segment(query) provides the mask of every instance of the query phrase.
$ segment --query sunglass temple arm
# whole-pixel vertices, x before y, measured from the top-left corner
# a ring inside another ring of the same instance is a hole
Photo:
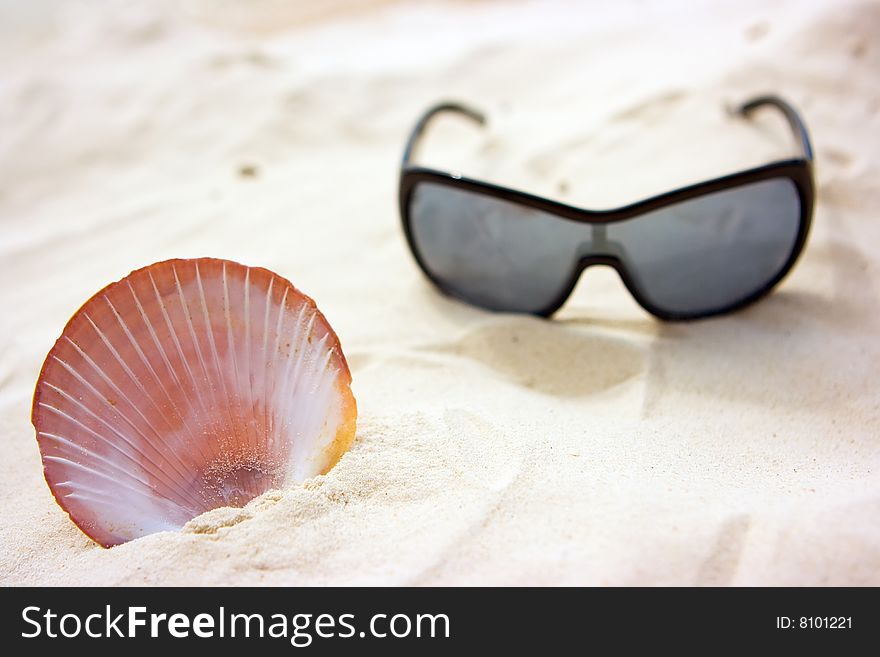
[[[793,106],[778,96],[772,95],[763,95],[752,99],[738,107],[735,111],[745,117],[749,117],[755,109],[766,106],[773,106],[783,113],[797,139],[799,140],[805,159],[812,164],[813,158],[813,149],[805,123]]]
[[[442,102],[431,107],[423,113],[414,126],[407,140],[402,160],[402,166],[407,166],[414,155],[421,138],[431,120],[438,114],[446,112],[454,112],[465,116],[481,125],[486,124],[486,118],[482,112],[462,104],[453,102]]]

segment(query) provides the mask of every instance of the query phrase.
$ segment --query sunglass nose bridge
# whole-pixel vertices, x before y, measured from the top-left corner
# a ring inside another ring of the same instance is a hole
[[[595,224],[590,226],[589,231],[589,238],[584,234],[584,240],[578,245],[578,259],[583,261],[600,256],[616,255],[617,251],[615,247],[614,243],[608,241],[607,232],[607,226],[603,224]]]
[[[604,224],[595,224],[590,226],[590,236],[579,245],[577,257],[580,272],[592,265],[607,265],[617,270],[622,275],[629,275],[626,264],[629,260],[624,244],[616,239],[608,237],[608,227]]]
[[[601,254],[607,251],[607,226],[604,224],[593,224],[591,227],[592,249],[594,253]]]

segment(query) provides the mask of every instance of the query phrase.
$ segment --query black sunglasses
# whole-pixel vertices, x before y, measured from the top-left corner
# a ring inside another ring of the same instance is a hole
[[[753,302],[769,292],[791,269],[806,243],[814,206],[813,153],[805,124],[793,107],[779,97],[766,95],[753,99],[736,110],[745,117],[761,106],[773,106],[782,112],[799,140],[803,155],[695,184],[612,210],[590,211],[453,173],[412,165],[411,160],[418,142],[432,118],[440,112],[456,112],[484,125],[484,114],[456,102],[435,105],[421,116],[408,138],[403,157],[399,189],[400,211],[408,244],[421,270],[445,293],[486,309],[550,316],[567,300],[584,268],[601,263],[615,268],[633,296],[644,309],[664,320],[692,319],[730,312]]]

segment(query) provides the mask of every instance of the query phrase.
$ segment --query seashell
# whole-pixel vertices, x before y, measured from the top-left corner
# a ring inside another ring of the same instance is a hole
[[[220,506],[240,506],[268,490],[285,487],[330,470],[351,445],[355,432],[356,404],[350,389],[351,376],[337,337],[312,300],[273,272],[224,260],[206,258],[160,262],[134,272],[97,293],[73,316],[45,360],[36,386],[32,412],[46,480],[59,505],[88,536],[107,547],[158,531],[175,530],[197,515]]]

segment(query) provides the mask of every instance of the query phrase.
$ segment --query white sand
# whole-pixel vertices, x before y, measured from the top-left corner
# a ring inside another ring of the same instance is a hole
[[[880,293],[880,5],[842,1],[717,3],[637,2],[607,8],[560,2],[413,4],[308,3],[291,10],[279,1],[160,3],[89,4],[0,1],[0,436],[0,584],[880,584]],[[330,474],[295,489],[267,494],[243,510],[220,509],[192,522],[185,533],[156,534],[107,551],[83,536],[55,504],[44,481],[29,415],[31,394],[42,360],[72,311],[100,287],[151,261],[203,254],[272,268],[314,297],[339,334],[351,366],[360,413],[356,445]],[[395,206],[396,172],[403,139],[418,111],[438,98],[457,97],[488,108],[492,126],[484,133],[454,119],[439,123],[424,160],[590,207],[612,205],[796,152],[785,123],[769,111],[754,125],[727,117],[721,107],[767,90],[780,92],[803,110],[817,145],[819,202],[810,244],[796,269],[772,297],[735,316],[683,325],[659,324],[635,305],[614,273],[590,270],[556,321],[490,314],[442,298],[425,282],[405,247]],[[259,168],[254,179],[238,175],[243,164]]]

